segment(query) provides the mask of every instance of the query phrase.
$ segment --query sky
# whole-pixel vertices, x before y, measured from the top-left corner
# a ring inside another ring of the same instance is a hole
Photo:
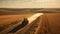
[[[60,0],[0,0],[0,8],[60,8]]]

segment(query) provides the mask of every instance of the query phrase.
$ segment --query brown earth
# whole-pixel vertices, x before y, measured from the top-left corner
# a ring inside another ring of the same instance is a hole
[[[38,31],[37,34],[60,34],[60,13],[49,13],[51,14],[46,14],[42,16],[42,22],[40,23],[42,23],[41,27]]]
[[[25,18],[26,16],[26,18],[31,16],[32,15],[34,14],[21,14],[19,15],[1,15],[0,18],[0,31],[10,26],[12,25],[10,24],[14,25],[16,22],[17,20],[17,23],[22,20],[24,19],[22,18]]]
[[[0,25],[3,24],[5,24],[16,21],[16,20],[20,20],[26,17],[29,17],[33,14],[24,14],[20,15],[6,15],[0,16]]]

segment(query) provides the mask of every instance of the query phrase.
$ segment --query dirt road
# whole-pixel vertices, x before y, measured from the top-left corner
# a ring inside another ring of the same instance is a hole
[[[39,21],[38,18],[36,22],[34,25],[36,25],[38,23],[39,24],[38,27],[37,31],[35,31],[35,34],[60,34],[60,13],[48,13],[50,14],[45,14],[39,17]],[[32,31],[34,28],[33,24],[32,27],[29,29],[28,30],[26,34],[31,34],[28,32]],[[30,18],[33,20],[35,19]],[[36,14],[36,16],[37,16],[37,15]],[[33,18],[34,18],[34,17],[33,16]],[[34,20],[34,22],[35,22],[35,21]],[[32,33],[33,32],[31,32],[31,33]]]

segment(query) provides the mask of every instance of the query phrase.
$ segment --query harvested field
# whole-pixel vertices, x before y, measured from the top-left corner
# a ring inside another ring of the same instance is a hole
[[[32,15],[34,14],[21,14],[19,15],[1,15],[0,18],[0,31],[1,31],[6,28],[15,24],[21,21],[22,19],[23,21],[23,17],[24,19],[26,16],[26,18],[31,16]]]

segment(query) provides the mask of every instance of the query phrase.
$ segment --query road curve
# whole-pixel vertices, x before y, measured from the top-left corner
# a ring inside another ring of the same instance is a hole
[[[29,22],[28,25],[25,25],[27,26],[19,30],[15,33],[8,33],[10,31],[15,28],[15,25],[4,30],[5,31],[0,32],[0,33],[5,34],[7,33],[10,34],[14,34],[19,33],[20,34],[20,30],[22,33],[24,32],[32,26],[32,24],[35,24],[33,22],[40,16],[44,14],[42,13],[37,13],[28,18]],[[19,24],[16,25],[16,26],[17,27]]]
[[[43,16],[43,13],[37,13],[28,18],[29,23],[23,28],[17,31],[15,34],[24,34],[26,31],[27,33],[27,31],[37,20],[42,14]]]

